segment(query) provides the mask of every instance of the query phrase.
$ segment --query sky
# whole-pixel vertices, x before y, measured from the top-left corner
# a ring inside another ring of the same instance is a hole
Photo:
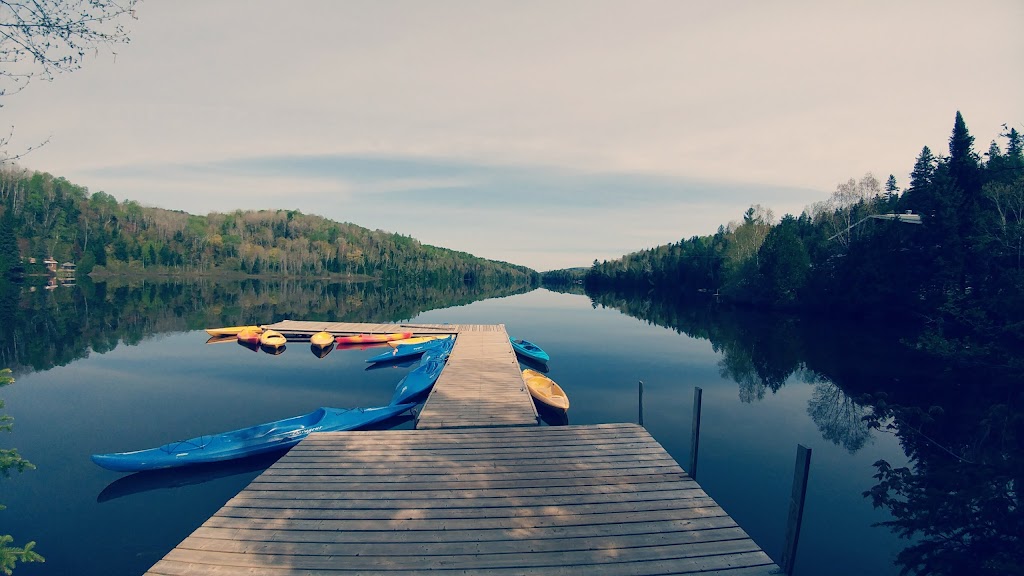
[[[291,209],[414,237],[426,243],[544,270],[579,266],[717,230],[757,203],[782,216],[828,198],[839,183],[871,173],[883,182],[892,173],[903,188],[922,146],[946,153],[955,115],[960,110],[982,154],[1007,124],[1024,132],[1024,3],[1019,0],[898,2],[575,0],[360,0],[273,2],[262,0],[144,0],[128,23],[131,42],[91,54],[81,69],[3,97],[0,119],[15,127],[11,152],[50,140],[19,163],[143,205],[204,214],[242,209]]]

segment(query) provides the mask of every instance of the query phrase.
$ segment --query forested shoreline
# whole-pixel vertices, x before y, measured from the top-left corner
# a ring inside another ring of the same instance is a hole
[[[423,244],[409,236],[366,228],[292,210],[237,211],[199,216],[177,211],[143,206],[132,200],[119,201],[105,192],[96,192],[47,173],[8,166],[0,169],[0,273],[19,268],[32,258],[37,263],[26,270],[42,271],[45,258],[76,264],[78,274],[240,275],[290,277],[400,277],[429,283],[448,282],[504,281],[510,284],[538,283],[539,275],[527,267],[483,259],[467,253]]]
[[[588,293],[656,294],[672,298],[692,298],[704,293],[730,304],[857,318],[884,318],[915,323],[923,330],[918,343],[936,354],[1009,367],[1020,362],[1011,351],[1024,349],[1024,137],[1014,128],[1004,129],[1005,148],[993,140],[983,157],[974,151],[974,141],[959,111],[949,141],[949,156],[937,155],[925,145],[913,166],[908,187],[902,191],[891,174],[884,185],[871,174],[840,184],[830,198],[810,206],[798,216],[787,214],[777,222],[771,210],[755,204],[738,221],[723,225],[712,235],[698,236],[591,265],[591,269],[545,272],[543,281],[551,286],[583,281]]]

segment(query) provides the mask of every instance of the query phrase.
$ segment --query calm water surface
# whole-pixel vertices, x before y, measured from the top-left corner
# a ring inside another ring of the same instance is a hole
[[[385,405],[408,366],[368,370],[363,360],[380,350],[335,350],[321,360],[311,353],[307,344],[293,343],[279,356],[252,351],[233,343],[207,345],[205,332],[193,331],[154,336],[48,370],[20,375],[16,383],[0,392],[15,423],[14,433],[3,436],[4,446],[14,446],[38,468],[0,482],[0,501],[9,507],[0,514],[0,533],[12,533],[17,544],[34,539],[46,563],[19,565],[16,575],[98,575],[143,573],[274,461],[274,457],[138,478],[104,470],[91,463],[89,454],[149,448],[172,440],[243,427],[308,412],[318,406],[352,407]],[[570,425],[637,421],[637,381],[644,381],[644,425],[684,467],[688,461],[693,387],[704,388],[698,481],[776,561],[780,560],[797,443],[814,449],[796,574],[898,574],[892,560],[903,545],[887,529],[870,526],[889,517],[860,495],[874,484],[872,463],[883,457],[898,467],[908,462],[895,437],[859,428],[859,408],[831,383],[803,375],[792,376],[778,391],[752,395],[722,373],[723,356],[712,345],[604,308],[593,308],[588,297],[540,291],[422,313],[409,322],[505,324],[511,336],[535,340],[552,355],[549,374],[571,395]],[[412,428],[408,417],[382,427]]]

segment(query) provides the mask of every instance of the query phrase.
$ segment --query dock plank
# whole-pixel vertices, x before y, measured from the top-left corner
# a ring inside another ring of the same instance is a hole
[[[518,574],[626,575],[699,573],[735,576],[765,576],[778,570],[771,560],[726,513],[694,482],[647,432],[634,424],[586,426],[318,433],[308,436],[149,570],[148,575],[199,574],[266,576],[363,574],[380,575],[456,573],[505,575]],[[563,448],[574,455],[559,460]]]
[[[460,331],[446,365],[434,386],[417,418],[416,429],[438,429],[525,426],[536,426],[539,421],[535,406],[522,378],[518,361],[503,325],[498,325],[498,329],[490,331]]]

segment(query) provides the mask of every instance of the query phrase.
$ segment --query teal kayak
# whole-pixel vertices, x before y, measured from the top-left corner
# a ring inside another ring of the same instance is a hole
[[[355,430],[398,415],[412,408],[413,404],[394,404],[382,407],[345,409],[322,407],[308,414],[249,427],[219,434],[199,436],[188,440],[172,442],[159,447],[131,452],[92,455],[92,460],[101,467],[119,472],[130,472],[168,468],[204,463],[217,462],[259,454],[293,446],[311,433],[320,432]]]
[[[546,363],[551,359],[545,351],[535,344],[526,340],[517,340],[510,338],[510,343],[517,354],[539,362]]]

